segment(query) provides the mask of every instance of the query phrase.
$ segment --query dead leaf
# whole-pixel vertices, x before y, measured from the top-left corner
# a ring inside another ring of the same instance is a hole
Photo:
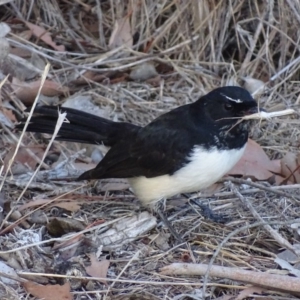
[[[30,30],[25,30],[16,34],[17,37],[20,37],[23,41],[24,39],[28,41],[31,39],[31,38],[33,34],[33,31],[29,29]]]
[[[133,40],[131,32],[131,28],[129,20],[129,16],[125,16],[125,17],[120,19],[116,21],[113,31],[109,40],[109,48],[112,49],[117,48],[123,45],[127,46],[127,47],[131,48],[133,44]]]
[[[277,257],[283,260],[292,264],[294,264],[298,262],[299,260],[298,256],[290,250],[288,248],[277,255]],[[296,246],[296,250],[298,248],[299,250],[299,244],[295,244],[292,246]],[[298,223],[297,225],[299,225]]]
[[[40,39],[45,43],[50,46],[54,49],[58,51],[65,51],[65,46],[63,45],[58,45],[55,43],[54,43],[50,34],[50,33],[43,28],[37,25],[33,24],[29,22],[25,22],[26,26],[30,29],[31,29],[33,34],[38,38]]]
[[[41,84],[41,80],[39,80],[28,83],[21,81],[14,77],[12,81],[12,86],[16,94],[16,95],[25,105],[30,106],[33,102],[37,94]],[[52,97],[54,96],[61,95],[68,92],[69,90],[67,87],[61,86],[62,85],[53,81],[47,80],[46,80],[42,88],[42,89],[41,93],[46,96]]]
[[[241,300],[245,299],[249,297],[255,293],[256,294],[262,294],[265,290],[263,288],[255,286],[251,286],[239,292],[238,296],[235,298],[233,299],[237,300]]]
[[[290,263],[283,259],[277,256],[274,260],[274,262],[278,264],[282,269],[285,269],[289,271],[289,273],[299,278],[300,276],[300,270],[297,269],[293,267]]]
[[[276,160],[271,161],[267,155],[261,147],[253,140],[249,139],[245,150],[244,154],[240,160],[233,168],[228,174],[231,175],[238,175],[246,177],[252,177],[258,180],[266,180],[270,178],[276,174],[280,174],[281,170],[280,161]]]
[[[18,211],[20,211],[20,212],[28,208],[38,206],[43,205],[49,202],[51,200],[49,199],[38,199],[31,201],[24,204],[20,206],[19,205]]]
[[[0,109],[2,112],[11,122],[16,123],[17,121],[16,117],[13,113],[11,109],[8,109],[4,107],[1,107]]]
[[[3,107],[0,107],[0,123],[10,128],[12,128],[14,127],[11,119],[15,119],[14,115],[11,112],[11,110],[8,110]]]
[[[81,207],[77,202],[73,201],[72,202],[68,201],[69,202],[62,202],[56,203],[54,204],[49,206],[49,208],[54,207],[58,207],[64,209],[68,211],[75,212],[79,211]]]
[[[80,205],[78,204],[81,204],[85,202],[85,200],[77,200],[73,198],[75,197],[69,196],[71,197],[58,198],[50,199],[52,198],[46,199],[36,199],[32,201],[26,203],[20,206],[19,205],[18,211],[20,212],[28,208],[44,205],[48,203],[50,204],[47,208],[55,207],[59,207],[65,209],[69,211],[75,212],[79,210],[80,209]]]
[[[91,265],[86,267],[85,267],[87,274],[93,277],[107,278],[107,273],[110,263],[110,261],[108,260],[103,260],[99,261],[94,253],[93,252],[90,256]],[[101,282],[107,285],[106,280],[98,280]]]
[[[132,69],[129,76],[132,80],[137,81],[144,81],[154,77],[158,75],[158,74],[153,64],[148,62],[146,62]]]
[[[30,58],[31,56],[31,52],[29,50],[17,47],[12,47],[10,50],[10,54],[11,54],[24,58]]]
[[[29,170],[31,171],[35,169],[35,168],[38,163],[37,159],[34,158],[36,157],[40,159],[41,159],[44,153],[45,149],[45,147],[41,146],[21,146],[18,151],[11,168],[11,173],[15,175],[17,174],[21,174],[28,171]],[[12,158],[14,154],[16,146],[12,146],[10,151],[9,152],[6,156],[3,163],[4,165],[4,170],[6,171],[9,164],[9,162]],[[31,151],[33,155],[30,154]]]
[[[46,226],[47,229],[49,233],[50,234],[54,236],[59,237],[65,234],[72,232],[76,232],[84,230],[85,228],[84,224],[78,220],[70,218],[56,217],[51,220]]]
[[[244,78],[243,78],[245,82],[244,87],[250,92],[248,93],[254,94],[261,93],[263,90],[265,86],[265,83],[261,80],[250,77],[246,77]]]
[[[296,155],[295,153],[288,152],[281,160],[281,172],[285,179],[282,183],[283,184],[289,181],[293,183],[300,183],[300,154]]]
[[[83,85],[86,85],[87,84],[89,80],[96,82],[101,82],[106,79],[109,78],[105,73],[103,74],[98,74],[100,73],[93,71],[90,70],[86,71],[78,78],[70,82],[75,85],[85,84]]]
[[[31,281],[27,281],[23,283],[22,284],[26,291],[35,297],[45,300],[54,300],[52,299],[61,300],[72,300],[73,298],[72,294],[70,292],[70,284],[68,283],[63,284],[65,285],[41,285],[37,284]]]

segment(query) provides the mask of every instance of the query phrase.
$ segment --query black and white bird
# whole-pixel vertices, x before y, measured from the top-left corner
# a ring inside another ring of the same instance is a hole
[[[259,111],[257,103],[245,89],[233,86],[228,86],[215,89],[193,103],[181,106],[160,116],[144,127],[122,122],[115,122],[80,111],[63,107],[59,108],[63,112],[67,112],[67,122],[64,122],[57,136],[58,140],[97,144],[103,144],[111,148],[95,168],[82,174],[78,179],[83,180],[111,178],[127,178],[135,194],[144,205],[152,204],[161,199],[169,198],[177,194],[198,191],[208,187],[217,181],[231,169],[239,160],[243,154],[248,139],[249,121],[240,122],[239,118]],[[53,134],[58,115],[58,108],[47,106],[38,106],[27,128],[27,131]],[[24,126],[24,121],[17,126],[21,130]]]

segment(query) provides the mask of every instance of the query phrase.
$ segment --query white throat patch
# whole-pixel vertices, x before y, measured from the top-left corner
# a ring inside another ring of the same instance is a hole
[[[228,100],[232,101],[236,103],[242,103],[243,101],[239,99],[234,99],[226,95],[221,93],[221,95],[228,99]]]

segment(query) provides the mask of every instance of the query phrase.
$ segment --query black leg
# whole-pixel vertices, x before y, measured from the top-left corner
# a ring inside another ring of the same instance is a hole
[[[168,228],[170,232],[176,240],[180,243],[184,243],[184,241],[176,231],[172,225],[169,221],[167,217],[163,214],[162,204],[161,200],[160,202],[156,203],[154,207],[155,212],[158,214],[161,220]]]

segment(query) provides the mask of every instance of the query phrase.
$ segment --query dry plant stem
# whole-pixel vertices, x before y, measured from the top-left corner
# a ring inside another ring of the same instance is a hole
[[[116,279],[119,279],[125,271],[135,259],[137,259],[140,253],[140,250],[138,250],[132,257],[124,267],[120,273],[118,275]],[[109,292],[110,292],[114,285],[115,285],[116,281],[114,281],[108,288],[108,289],[106,293],[106,297],[108,297]]]
[[[85,281],[93,280],[94,281],[104,281],[111,282],[124,283],[128,284],[130,283],[140,285],[144,285],[149,286],[147,285],[158,286],[184,286],[191,287],[189,286],[201,287],[202,284],[198,282],[175,282],[174,280],[170,281],[152,281],[140,280],[122,279],[118,279],[98,277],[86,277],[63,275],[59,274],[45,273],[33,273],[21,271],[16,273],[21,277],[22,276],[28,276],[37,277],[41,276],[57,278],[63,278],[80,280]],[[248,287],[244,287],[235,285],[230,285],[215,283],[211,283],[207,285],[209,286],[213,286],[231,288],[242,289],[242,290],[247,288]],[[137,298],[140,299],[142,298]]]
[[[21,250],[36,246],[44,245],[45,244],[55,242],[65,242],[73,239],[79,235],[98,229],[108,226],[117,222],[120,220],[125,218],[124,216],[119,218],[118,218],[108,222],[83,230],[62,238],[53,238],[48,240],[44,240],[39,242],[37,242],[23,246],[19,247],[9,250],[4,251],[0,251],[0,254],[4,254],[17,252]]]
[[[45,151],[41,160],[41,162],[36,169],[29,180],[19,196],[16,202],[18,203],[25,193],[27,189],[28,188],[41,167],[43,162],[47,155],[49,150],[53,143],[55,138],[58,133],[59,130],[62,125],[63,121],[65,120],[66,114],[67,113],[62,113],[61,115],[59,112],[57,123],[52,137]],[[14,210],[14,207],[12,207],[12,208],[8,214],[7,215],[4,221],[6,221],[11,214]],[[4,223],[3,221],[2,226]],[[2,228],[1,226],[0,229]]]
[[[262,185],[243,179],[231,177],[225,177],[221,180],[220,180],[221,182],[230,181],[234,183],[241,184],[243,184],[257,188],[261,190],[267,191],[281,196],[300,201],[300,196],[295,196],[285,192],[281,191],[278,190],[279,187],[266,187]],[[285,186],[281,187],[284,188],[284,187]]]
[[[55,63],[47,77],[49,83],[53,82],[69,89],[70,93],[59,95],[59,104],[75,94],[88,96],[115,121],[126,121],[143,126],[159,115],[177,106],[192,102],[212,89],[225,85],[241,83],[244,76],[266,82],[259,97],[264,108],[271,111],[293,108],[298,111],[300,101],[297,71],[300,65],[299,48],[300,33],[298,29],[300,17],[298,2],[291,0],[285,1],[193,1],[145,1],[105,1],[97,0],[86,3],[75,1],[80,6],[67,11],[62,1],[29,1],[15,0],[12,5],[2,5],[4,20],[16,17],[45,29],[57,46],[64,45],[68,51],[59,51],[41,40],[42,36],[32,35],[24,23],[12,28],[7,35],[10,46],[16,47],[16,54],[26,55],[26,60],[42,59],[34,66],[41,67],[44,60]],[[142,268],[146,264],[162,264],[167,260],[178,257],[178,253],[186,253],[189,244],[163,251],[157,250],[157,244],[152,240],[148,252],[140,249],[140,243],[132,242],[120,252],[112,250],[116,261],[109,268],[110,274],[116,274],[101,291],[71,291],[75,298],[80,294],[84,297],[113,297],[112,293],[127,293],[139,299],[145,294],[154,295],[160,299],[189,297],[184,295],[191,293],[191,287],[201,289],[204,277],[167,276]],[[232,246],[242,236],[255,233],[260,228],[270,237],[271,247],[278,244],[263,227],[245,230],[232,237],[221,249],[214,264],[222,260],[224,266],[264,272],[276,265],[272,253],[263,252],[266,245],[256,246],[256,241],[249,246],[246,238]],[[219,245],[226,236],[237,228],[258,221],[247,208],[241,212],[241,219],[224,227],[206,223],[202,224],[205,231],[199,232],[199,217],[182,214],[179,221],[183,225],[177,229],[183,239],[198,237],[205,245],[191,245],[195,254],[205,256],[209,262]],[[298,152],[297,144],[300,134],[299,128],[300,114],[276,117],[262,123],[260,129],[254,128],[254,135],[267,154]],[[76,214],[91,224],[95,217],[105,215],[107,210],[109,219],[130,214],[127,199],[134,200],[126,193],[109,191],[103,196],[93,197],[85,185],[74,197],[84,193],[91,195],[80,199],[81,203],[87,200],[92,203]],[[282,220],[298,218],[296,209],[300,203],[297,192],[300,185],[277,186],[263,182],[254,181],[258,186],[245,182],[239,193],[248,199],[263,219],[268,221],[269,211],[256,206],[249,193],[269,194],[280,199],[280,204],[287,217]],[[130,34],[135,35],[137,42],[132,49],[122,47],[110,50],[105,45],[111,36],[115,23],[132,10]],[[37,196],[44,193],[57,196],[77,187],[79,183],[43,180],[45,171],[39,171],[27,190]],[[224,290],[238,298],[236,291],[249,288],[246,283],[210,277],[206,289],[209,298],[218,298],[218,290]],[[124,80],[125,75],[129,73],[133,65],[138,66],[148,61],[152,61],[160,76],[158,80],[141,82]],[[237,198],[232,191],[214,193],[214,197],[220,198],[213,204],[217,212],[225,210],[228,214],[235,214],[234,203]],[[10,178],[9,174],[2,190],[17,197],[30,179],[29,175]],[[14,92],[16,86],[10,91],[11,82],[7,81],[1,90],[14,104],[19,114],[23,105]],[[10,217],[2,229],[10,229],[2,238],[8,241],[14,241],[13,225]],[[17,288],[19,296],[12,299],[26,298],[24,289]],[[291,231],[282,236],[292,243],[293,236]],[[139,250],[143,251],[138,260],[129,262]],[[274,292],[266,291],[262,297],[274,297]],[[93,13],[82,19],[82,12],[86,14],[92,9]],[[36,208],[32,206],[21,212],[24,214]],[[86,238],[92,237],[94,230],[90,230]],[[174,226],[175,214],[169,220]],[[36,273],[28,277],[35,281]],[[270,226],[282,233],[278,226]],[[248,251],[254,252],[253,261]],[[53,244],[50,239],[44,246]],[[48,172],[48,178],[52,178],[52,172]],[[59,280],[50,274],[48,278]],[[39,175],[42,182],[36,183]],[[97,205],[98,210],[93,210],[93,205]],[[118,283],[109,288],[113,281]],[[39,223],[32,226],[39,229]],[[102,227],[101,232],[108,228]],[[88,277],[81,279],[92,280]],[[26,79],[25,84],[31,81]]]
[[[281,246],[290,250],[296,254],[297,254],[297,250],[285,239],[275,230],[269,225],[264,225],[264,227],[270,234]],[[259,221],[263,222],[263,220],[260,216],[247,198],[242,196],[242,195],[238,190],[233,183],[229,183],[229,185],[231,189],[235,194],[250,211],[255,218]]]
[[[244,248],[258,252],[262,252],[263,253],[267,256],[270,256],[270,259],[274,259],[278,256],[273,253],[269,251],[265,250],[261,248],[256,247],[252,245],[235,242],[228,242],[226,246],[227,246],[228,249],[231,249],[231,246],[235,246],[239,248]],[[202,246],[207,247],[212,250],[209,253],[209,255],[213,255],[212,254],[215,250],[217,247],[216,245],[208,244],[204,242],[196,241],[198,242],[194,242],[195,245],[199,245]],[[195,253],[201,253],[197,250],[195,250]]]
[[[94,295],[94,294],[99,297],[100,294],[104,294],[108,291],[104,289],[99,290],[98,288],[97,290],[93,290],[89,291],[85,290],[86,291],[72,291],[72,295],[84,295],[86,299],[89,295]],[[211,286],[218,287],[223,289],[240,290],[246,290],[249,288],[245,286],[232,285],[228,285],[224,284],[215,283],[210,285]],[[139,300],[142,299],[152,300],[166,299],[164,298],[156,298],[158,297],[153,298],[150,296],[151,298],[140,296],[142,297],[138,298]],[[119,296],[121,297],[116,296],[114,299],[118,300],[131,299],[138,299],[136,298],[124,298],[124,296]],[[145,288],[141,287],[133,289],[136,292],[145,290]],[[216,298],[216,300],[226,300],[223,298]],[[103,298],[103,300],[112,299],[110,298]],[[150,287],[150,284],[146,284],[147,287]],[[190,290],[190,287],[187,288]],[[91,299],[95,299],[93,298],[88,298]],[[194,285],[192,284],[192,286],[196,286]]]
[[[9,75],[8,75],[1,81],[0,86],[0,91],[1,89],[9,77]]]
[[[218,266],[211,266],[209,269],[210,276],[215,277],[223,278],[245,282],[264,287],[265,288],[290,292],[300,292],[300,278],[295,278],[295,277],[272,274],[264,272],[259,272],[244,270],[240,268],[234,268]],[[161,274],[166,275],[174,275],[201,276],[205,275],[208,270],[208,264],[196,264],[178,263],[174,263],[161,269]]]
[[[9,278],[9,279],[17,281],[21,283],[22,282],[24,282],[28,281],[22,278],[13,276],[6,273],[0,271],[0,276],[5,278]]]
[[[273,186],[271,188],[271,192],[277,193],[275,192],[282,189],[291,190],[300,189],[300,184],[293,184],[293,185]],[[241,190],[240,192],[242,195],[247,194],[251,194],[259,192],[263,190],[262,188],[248,188],[250,189]],[[231,190],[230,192],[219,192],[214,194],[215,197],[223,197],[235,195],[234,194]],[[207,195],[203,194],[203,195],[200,194],[199,196],[197,195],[191,197],[191,199],[198,198],[207,198]],[[226,181],[224,177],[224,181],[223,179],[222,182],[227,181],[232,181],[228,178],[227,177]],[[287,196],[284,197],[291,198],[291,197],[292,196],[286,193]]]
[[[249,115],[247,115],[241,118],[242,119],[240,120],[262,119],[260,120],[264,119],[268,120],[269,119],[275,117],[283,116],[293,114],[295,113],[295,110],[291,109],[286,109],[286,110],[271,112],[260,112]]]
[[[20,200],[26,191],[28,187],[36,175],[39,171],[41,167],[42,163],[46,157],[62,125],[66,117],[67,113],[58,113],[58,119],[55,128],[54,132],[49,143],[48,144],[46,149],[41,160],[41,162],[36,169],[32,175],[27,185],[19,196],[17,200],[17,202]]]
[[[52,56],[48,55],[41,51],[39,51],[33,48],[30,48],[31,51],[33,51],[50,60],[58,62],[64,65],[70,66],[73,69],[80,69],[93,71],[98,72],[121,71],[141,64],[145,62],[150,61],[156,60],[160,57],[173,52],[178,49],[180,49],[185,45],[190,44],[190,43],[199,39],[198,35],[194,37],[174,46],[160,52],[154,55],[145,54],[135,61],[131,63],[126,63],[119,65],[121,66],[106,68],[101,68],[101,70],[97,69],[96,67],[103,64],[107,64],[107,61],[101,60],[89,65],[76,65],[63,60],[58,59]],[[126,49],[122,46],[105,53],[105,56],[108,57],[115,53],[122,51],[122,49]],[[9,39],[7,40],[13,44],[17,44],[15,40]],[[19,46],[24,48],[24,44],[18,44]],[[28,43],[28,41],[25,42]],[[46,49],[45,50],[46,53]]]
[[[67,195],[83,187],[84,186],[80,186],[63,194],[54,199],[50,200],[46,203],[37,207],[37,208],[31,211],[24,215],[17,221],[16,221],[0,231],[0,235],[2,235],[7,232],[14,228],[16,226],[21,222],[27,218],[28,216],[32,214],[38,210],[43,208],[54,202],[60,198],[62,198]],[[11,213],[13,212],[13,208],[10,212]],[[1,250],[0,252],[1,254]]]
[[[34,102],[31,109],[27,120],[25,124],[19,140],[18,142],[14,153],[13,156],[9,162],[7,169],[0,186],[0,191],[2,190],[5,180],[8,174],[9,173],[14,160],[20,147],[25,133],[30,120],[32,116],[38,100],[41,93],[42,88],[44,84],[48,73],[50,68],[50,64],[48,63],[45,68],[41,79],[41,83],[37,94],[35,98]]]
[[[46,169],[47,170],[49,170],[49,166],[43,162],[41,160],[38,156],[34,154],[34,152],[29,148],[27,148],[25,149],[29,156],[35,160],[38,164],[42,164],[42,167]],[[9,134],[11,138],[12,138],[14,142],[18,142],[19,140],[9,129],[4,126],[3,125],[3,130],[8,134]],[[22,142],[21,145],[22,147],[26,147]]]
[[[295,219],[291,220],[282,222],[278,221],[262,222],[258,222],[248,225],[240,227],[233,231],[228,235],[223,240],[216,249],[211,259],[204,277],[203,282],[202,292],[205,296],[207,283],[208,282],[208,278],[210,275],[210,269],[212,266],[216,258],[219,254],[222,248],[232,237],[241,232],[248,229],[253,228],[260,226],[267,225],[287,225],[295,223],[300,222],[300,219]]]
[[[20,147],[22,143],[22,140],[25,134],[27,127],[32,116],[38,100],[41,93],[41,91],[46,79],[50,68],[50,64],[48,63],[45,67],[41,80],[41,83],[33,104],[31,109],[27,120],[25,124],[22,132],[18,142],[14,153],[13,156],[9,162],[7,169],[3,177],[2,181],[0,185],[0,191],[1,191],[3,187],[8,174],[9,173],[14,160]],[[4,224],[5,224],[12,212],[13,212],[14,208],[12,208],[6,216],[5,218],[2,222],[0,226],[1,230]],[[28,183],[28,184],[21,194],[17,201],[18,201],[25,192],[30,183]],[[40,162],[43,162],[43,158],[42,161]],[[41,165],[42,164],[38,165],[41,166]]]
[[[257,43],[257,41],[259,37],[259,35],[263,27],[263,22],[262,18],[259,19],[259,23],[257,26],[256,31],[253,38],[248,42],[250,42],[250,46],[246,56],[241,67],[241,72],[245,72],[246,67],[249,63],[251,59],[252,55],[253,57],[253,52]]]

